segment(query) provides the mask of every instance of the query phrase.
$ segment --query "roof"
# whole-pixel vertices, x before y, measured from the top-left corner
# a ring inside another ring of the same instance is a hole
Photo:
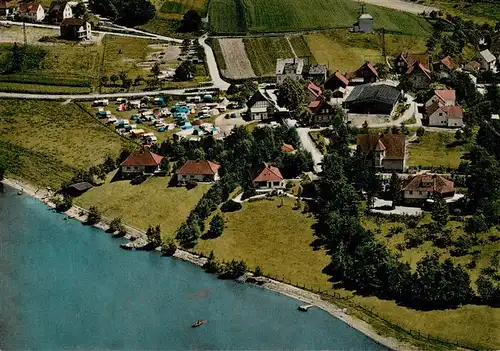
[[[403,52],[397,56],[401,58],[407,63],[408,67],[414,65],[415,62],[420,62],[424,67],[428,69],[429,67],[430,61],[430,57],[428,54],[424,53],[420,54],[421,53],[413,53]]]
[[[443,194],[453,192],[454,190],[454,182],[440,175],[432,174],[424,173],[426,174],[419,174],[410,179],[406,185],[402,190],[409,191],[424,191]]]
[[[280,181],[284,179],[281,174],[280,170],[276,167],[265,164],[264,165],[264,166],[257,176],[254,180],[255,182],[272,181]]]
[[[446,57],[440,60],[440,62],[446,66],[449,70],[454,70],[457,68],[457,64],[454,62],[450,56],[446,56]]]
[[[309,103],[308,108],[310,109],[314,109],[318,107],[322,104],[323,100],[321,99],[317,99],[319,100],[315,100]]]
[[[298,58],[288,58],[286,59],[277,59],[276,70],[276,74],[282,74],[286,71],[290,70],[299,75],[303,73],[302,72],[304,67],[304,59]]]
[[[430,72],[430,70],[426,68],[423,64],[418,61],[417,60],[414,64],[409,67],[406,73],[406,74],[410,74],[414,72],[420,71],[424,73],[429,79],[431,79]]]
[[[121,163],[121,166],[156,166],[160,165],[161,161],[162,161],[163,157],[151,152],[147,150],[144,150],[130,154],[125,161]]]
[[[462,119],[463,117],[463,110],[461,106],[456,105],[454,106],[442,106],[441,109],[445,112],[447,113],[447,117],[449,118],[458,119]]]
[[[377,134],[361,134],[357,136],[357,145],[365,155],[369,155],[375,150],[380,150],[385,151],[385,159],[390,159],[401,160],[405,158],[405,151],[406,147],[405,136],[397,134],[385,134],[381,135]]]
[[[24,13],[25,12],[36,12],[38,9],[40,5],[40,3],[38,2],[30,2],[28,3],[21,3],[20,8],[20,12]]]
[[[484,50],[478,53],[486,62],[490,63],[495,61],[496,59],[494,55],[488,50]]]
[[[476,71],[480,69],[481,67],[480,63],[476,61],[471,61],[465,65],[464,69],[470,71]]]
[[[455,101],[456,99],[456,94],[455,90],[449,89],[451,90],[436,90],[434,91],[435,95],[443,101],[443,102],[447,100],[451,100]]]
[[[72,184],[67,187],[67,188],[71,188],[80,191],[85,191],[93,187],[90,183],[86,182],[81,182],[73,184]]]
[[[82,26],[87,22],[83,19],[75,18],[67,18],[63,20],[60,25],[63,26]]]
[[[291,152],[295,151],[294,147],[292,145],[284,143],[281,147],[281,151],[286,152]]]
[[[426,108],[426,112],[427,116],[430,116],[436,112],[442,105],[438,102],[434,102]]]
[[[357,103],[370,102],[377,102],[390,104],[394,105],[398,100],[401,95],[401,91],[394,87],[386,84],[363,84],[355,87],[344,102],[353,102]]]
[[[210,161],[204,160],[188,160],[175,174],[188,175],[215,175],[218,171],[221,166],[218,164]]]
[[[313,94],[316,98],[322,95],[322,91],[320,87],[319,87],[315,84],[313,82],[309,82],[306,87],[307,90]]]
[[[277,102],[277,97],[275,93],[275,90],[271,89],[259,89],[259,90],[255,92],[253,96],[251,97],[247,103],[248,108],[252,108],[258,101],[267,101],[273,107],[275,111],[284,112],[288,111],[287,109],[279,106]]]
[[[373,19],[373,17],[369,14],[361,14],[358,19]]]
[[[360,67],[360,70],[364,68],[368,68],[378,79],[379,76],[377,71],[374,67],[370,62],[366,62],[363,66]]]
[[[340,72],[338,70],[332,74],[327,80],[327,82],[332,79],[336,79],[341,81],[343,84],[347,85],[349,84],[349,80]],[[327,84],[326,82],[325,85]]]
[[[328,69],[326,65],[314,64],[309,67],[309,73],[310,75],[325,74],[327,73]]]
[[[16,8],[19,7],[19,3],[17,0],[9,1],[5,0],[1,0],[0,3],[0,9]]]

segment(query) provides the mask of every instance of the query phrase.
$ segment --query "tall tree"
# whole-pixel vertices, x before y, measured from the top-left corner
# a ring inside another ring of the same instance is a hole
[[[185,32],[195,32],[200,30],[202,26],[202,19],[198,12],[194,10],[188,10],[184,15],[182,20],[181,21],[180,31]]]
[[[220,214],[216,214],[212,219],[210,223],[210,237],[215,238],[221,236],[224,230],[224,219]]]
[[[187,60],[188,61],[183,61],[176,70],[175,73],[175,78],[180,81],[186,81],[191,80],[195,77],[196,69],[194,65],[191,61]]]
[[[389,185],[389,189],[392,201],[392,206],[393,208],[402,201],[402,182],[396,172],[393,172],[391,176],[391,177]]]
[[[432,206],[431,214],[432,218],[436,225],[440,228],[442,228],[447,224],[448,220],[449,211],[448,210],[448,206],[446,202],[443,197],[439,195],[435,195],[434,198],[434,202]]]
[[[278,88],[276,93],[277,97],[277,101],[280,106],[285,107],[291,111],[298,111],[301,106],[305,104],[306,98],[306,94],[303,85],[299,82],[289,78],[287,78]]]

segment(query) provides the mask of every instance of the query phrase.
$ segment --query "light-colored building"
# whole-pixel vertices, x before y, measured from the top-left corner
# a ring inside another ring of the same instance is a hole
[[[45,12],[42,6],[39,2],[29,2],[27,3],[23,3],[20,5],[19,14],[19,18],[22,20],[33,22],[38,22],[42,21],[45,17]]]
[[[425,104],[426,113],[429,122],[429,126],[446,127],[459,127],[463,126],[463,112],[462,107],[456,104],[456,95],[455,90],[435,90],[434,95]]]
[[[403,188],[403,198],[405,203],[410,204],[421,204],[427,200],[438,195],[444,198],[451,198],[455,195],[454,188],[454,182],[440,175],[424,173],[426,174],[419,174],[408,179],[405,186]]]
[[[477,57],[477,61],[481,64],[481,69],[486,70],[493,71],[491,72],[496,72],[496,59],[494,55],[488,50],[484,50],[480,52],[479,52]]]
[[[49,20],[54,23],[59,23],[68,18],[72,18],[73,16],[72,8],[69,2],[65,1],[53,1],[50,6],[49,8],[48,15]]]
[[[185,183],[190,181],[195,182],[212,182],[216,181],[220,179],[218,172],[221,166],[218,164],[210,161],[202,160],[188,160],[176,173],[178,182],[181,184],[185,184]]]
[[[248,111],[248,115],[251,120],[266,120],[274,118],[276,113],[283,113],[288,111],[287,109],[279,106],[277,102],[277,97],[275,94],[275,90],[271,89],[259,89],[249,100],[247,103]]]
[[[282,176],[280,171],[277,167],[271,166],[265,163],[264,163],[257,175],[253,180],[253,184],[257,191],[262,190],[260,191],[277,190],[284,189],[285,185],[283,176]]]
[[[304,67],[304,59],[298,58],[289,58],[287,59],[278,59],[276,66],[276,81],[278,85],[282,84],[285,80],[285,79],[289,78],[293,80],[298,81],[302,79]]]
[[[60,34],[62,38],[70,40],[90,40],[92,37],[92,32],[90,23],[82,19],[74,18],[65,18],[60,24]]]
[[[353,25],[352,30],[354,32],[369,33],[373,33],[374,29],[374,24],[373,17],[369,14],[363,13],[365,14],[361,14],[358,18],[358,22],[357,22]]]
[[[365,157],[367,167],[373,167],[378,170],[400,171],[404,171],[406,167],[406,161],[407,157],[405,136],[397,134],[361,134],[357,136],[357,147],[362,152]]]
[[[143,174],[154,174],[161,171],[160,165],[163,157],[151,152],[147,150],[143,150],[141,151],[132,153],[126,160],[122,162],[120,166],[121,170],[123,176],[131,176]]]

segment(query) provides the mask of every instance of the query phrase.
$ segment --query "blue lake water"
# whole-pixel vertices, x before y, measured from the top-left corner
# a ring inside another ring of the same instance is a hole
[[[385,348],[325,312],[314,308],[305,313],[297,311],[298,301],[255,286],[219,280],[191,264],[172,258],[161,257],[158,253],[124,251],[118,247],[121,241],[97,229],[85,226],[75,220],[64,220],[65,216],[53,212],[37,200],[26,196],[18,196],[14,190],[6,187],[0,193],[0,349],[174,349],[326,349],[349,350],[381,350]],[[191,324],[198,319],[207,319],[208,323],[199,328],[190,328]]]

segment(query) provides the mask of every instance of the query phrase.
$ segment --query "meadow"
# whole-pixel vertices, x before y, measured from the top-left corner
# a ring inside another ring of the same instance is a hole
[[[286,6],[279,0],[214,0],[210,8],[211,16],[211,30],[216,33],[251,32],[251,33],[297,31],[330,28],[349,27],[356,22],[360,9],[360,4],[349,0],[312,0],[308,1],[296,0],[287,1]],[[366,12],[371,14],[375,20],[375,28],[402,34],[423,35],[431,31],[430,25],[426,20],[415,15],[372,5],[366,5]]]
[[[467,150],[467,145],[454,146],[454,140],[455,142],[454,133],[445,132],[441,133],[433,132],[426,132],[423,137],[421,137],[419,143],[409,143],[408,150],[409,155],[408,162],[408,167],[414,167],[418,166],[424,168],[436,167],[441,166],[455,168],[459,166],[462,157]]]
[[[286,58],[293,57],[292,51],[285,37],[262,37],[260,38],[254,38],[244,39],[245,48],[254,72],[258,76],[275,76],[276,60],[279,58]]]
[[[500,5],[492,2],[484,1],[456,0],[426,0],[425,2],[430,5],[443,9],[445,13],[449,13],[453,15],[462,17],[465,19],[474,21],[480,23],[489,23],[493,25],[497,22],[500,17]]]

